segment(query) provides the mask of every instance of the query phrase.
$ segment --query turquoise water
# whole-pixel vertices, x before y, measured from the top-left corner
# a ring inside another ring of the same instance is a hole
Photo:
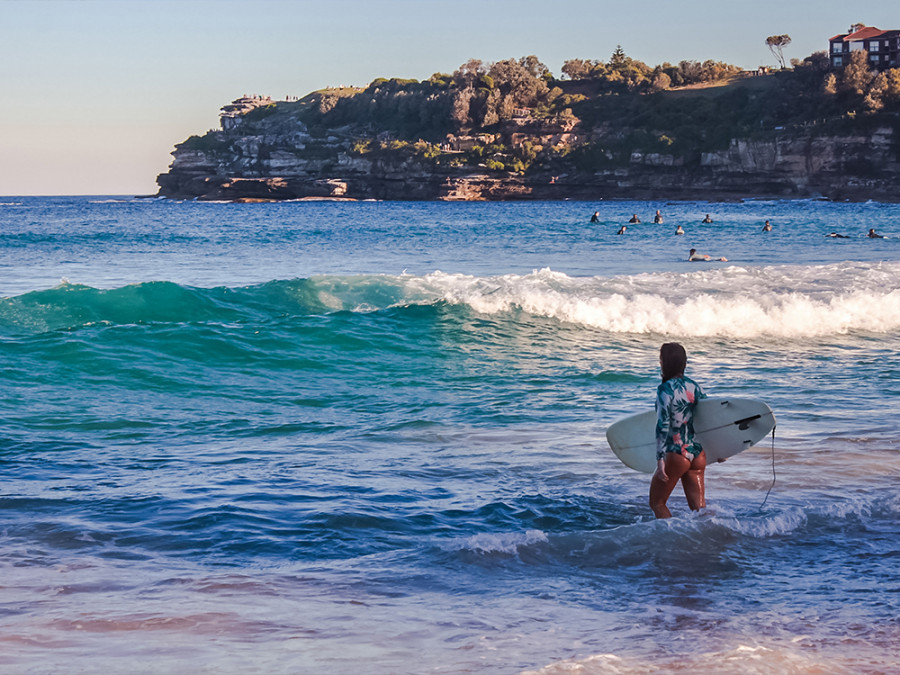
[[[101,198],[0,198],[0,442],[3,478],[0,494],[0,663],[4,672],[415,673],[586,672],[881,673],[900,664],[899,432],[900,392],[900,206],[809,201],[726,204],[645,202],[454,204],[316,202],[240,205]],[[712,394],[764,398],[779,418],[775,438],[707,472],[708,510],[692,515],[676,491],[671,522],[654,521],[646,504],[648,477],[622,467],[605,444],[604,430],[613,420],[653,405],[659,343],[676,338],[689,349],[689,373]],[[634,212],[647,222],[659,207],[667,221],[618,229]],[[688,263],[691,246],[729,262]],[[865,238],[871,226],[888,238]]]

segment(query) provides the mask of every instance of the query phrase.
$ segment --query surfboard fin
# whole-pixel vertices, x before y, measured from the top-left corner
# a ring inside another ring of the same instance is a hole
[[[757,415],[749,417],[733,422],[733,424],[737,425],[739,429],[743,431],[749,428],[751,422],[757,419],[760,419],[761,415],[757,414]]]

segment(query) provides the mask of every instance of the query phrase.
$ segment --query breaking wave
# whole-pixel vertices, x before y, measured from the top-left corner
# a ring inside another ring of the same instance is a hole
[[[617,333],[736,337],[809,337],[858,332],[887,333],[900,329],[900,266],[895,263],[741,269],[737,267],[683,274],[665,273],[603,278],[574,278],[546,269],[525,276],[511,275],[483,278],[435,273],[420,280],[441,290],[443,300],[467,305],[480,312],[491,314],[516,310]]]
[[[298,315],[377,311],[387,309],[444,304],[487,315],[529,314],[618,334],[669,334],[682,336],[751,338],[755,337],[798,338],[855,333],[892,333],[900,329],[900,263],[848,264],[841,265],[752,268],[730,267],[686,273],[663,273],[608,277],[572,277],[546,268],[529,274],[482,277],[461,274],[325,276],[279,281],[238,288],[196,288],[163,281],[150,281],[109,290],[63,282],[55,288],[0,299],[0,328],[40,332],[99,324],[210,322],[246,322]]]

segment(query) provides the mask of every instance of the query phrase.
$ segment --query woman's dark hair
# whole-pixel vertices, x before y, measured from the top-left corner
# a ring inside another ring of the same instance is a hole
[[[686,365],[687,358],[685,349],[678,343],[666,343],[661,346],[660,353],[662,380],[664,382],[675,377],[683,375]]]

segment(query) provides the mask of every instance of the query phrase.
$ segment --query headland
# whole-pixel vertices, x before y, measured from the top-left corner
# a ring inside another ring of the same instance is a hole
[[[609,62],[568,61],[557,79],[533,56],[487,64],[471,60],[452,74],[437,73],[427,80],[377,79],[365,87],[335,87],[280,101],[261,96],[245,96],[222,108],[220,128],[177,144],[171,168],[157,178],[160,196],[181,199],[252,201],[319,199],[444,200],[678,199],[737,200],[748,198],[808,198],[893,201],[900,199],[900,68],[880,73],[850,64],[836,71],[824,52],[817,52],[788,70],[744,72],[729,64],[688,62],[651,68],[616,51]]]

